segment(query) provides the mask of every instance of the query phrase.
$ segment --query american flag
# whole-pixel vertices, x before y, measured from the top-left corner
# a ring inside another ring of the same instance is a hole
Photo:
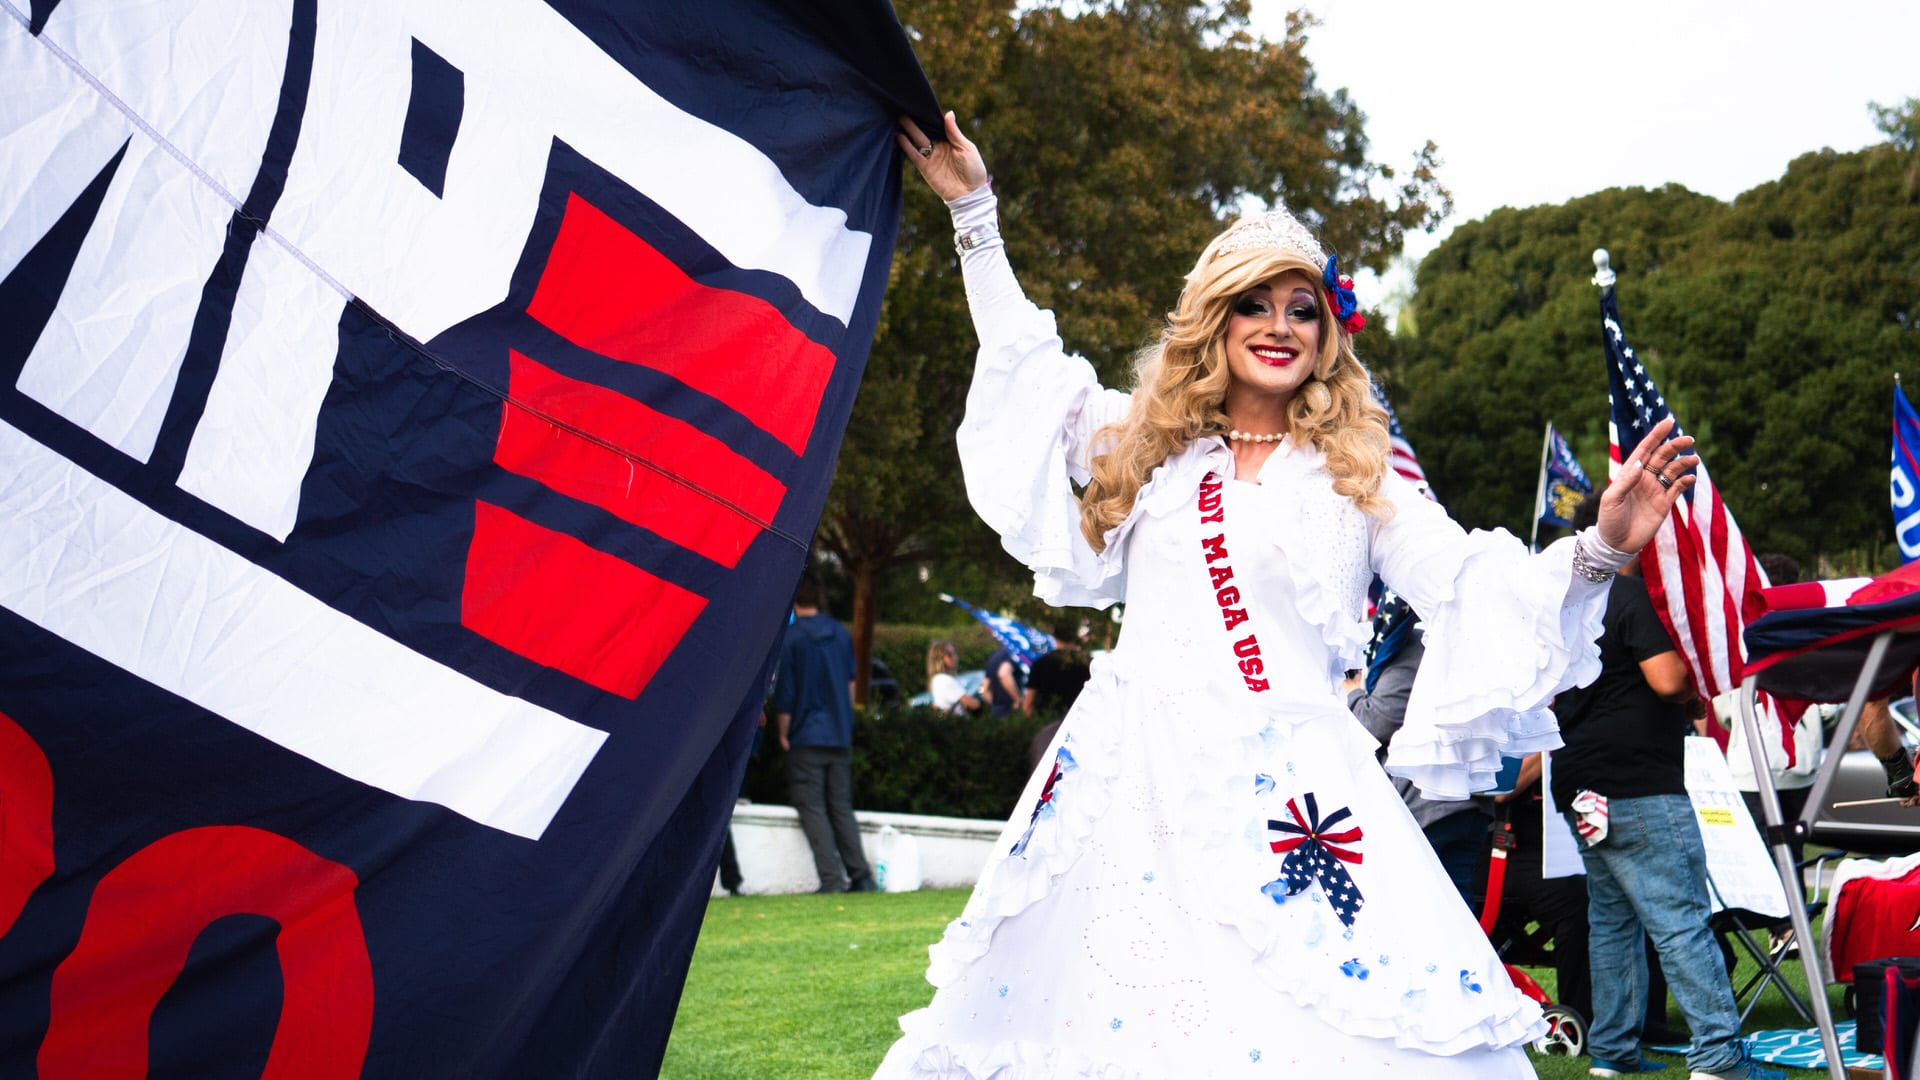
[[[1390,439],[1389,463],[1393,470],[1411,483],[1430,499],[1434,498],[1430,485],[1413,449],[1405,436],[1397,417],[1383,389],[1376,381],[1371,386],[1375,398],[1388,415]]]
[[[1690,669],[1700,695],[1709,698],[1737,687],[1741,678],[1745,652],[1741,636],[1746,621],[1756,615],[1759,591],[1767,585],[1748,545],[1714,485],[1703,460],[1695,469],[1696,483],[1676,504],[1640,559],[1644,579],[1662,621]],[[1616,478],[1622,461],[1672,411],[1624,336],[1613,288],[1607,287],[1601,305],[1611,407],[1609,479]],[[1683,434],[1676,421],[1672,435]]]

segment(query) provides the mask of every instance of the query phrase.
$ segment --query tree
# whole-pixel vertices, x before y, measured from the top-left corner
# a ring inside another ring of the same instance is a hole
[[[1910,202],[1920,200],[1920,98],[1907,98],[1901,104],[1890,106],[1870,104],[1869,108],[1874,116],[1876,127],[1889,138],[1889,152],[1905,156],[1907,163],[1905,189],[1906,198]]]
[[[1605,475],[1607,398],[1590,253],[1599,246],[1612,252],[1626,332],[1699,449],[1756,551],[1782,550],[1810,566],[1860,549],[1887,551],[1888,408],[1893,373],[1920,369],[1920,210],[1907,193],[1909,163],[1896,144],[1848,154],[1821,151],[1796,158],[1781,177],[1725,203],[1678,188],[1608,190],[1555,206],[1500,211],[1459,228],[1421,264],[1413,305],[1419,334],[1392,341],[1375,364],[1393,376],[1396,405],[1439,495],[1462,522],[1524,530],[1530,513],[1541,425],[1550,418],[1568,434],[1591,474]]]
[[[1246,0],[1211,5],[1173,0],[1110,0],[1071,15],[1057,7],[941,0],[905,0],[898,6],[933,84],[986,155],[995,175],[1010,256],[1034,302],[1056,311],[1067,347],[1086,356],[1109,384],[1126,385],[1129,356],[1148,341],[1204,242],[1242,210],[1283,200],[1320,231],[1345,265],[1385,266],[1406,230],[1437,222],[1449,205],[1433,174],[1433,147],[1418,155],[1405,176],[1367,158],[1362,114],[1344,92],[1321,89],[1303,53],[1307,17],[1291,17],[1284,40],[1270,43],[1249,33]],[[864,675],[879,578],[892,567],[928,561],[994,565],[1005,596],[1023,576],[966,507],[953,442],[971,370],[974,343],[945,208],[915,182],[909,188],[886,305],[829,497],[819,539],[852,580],[854,637]]]

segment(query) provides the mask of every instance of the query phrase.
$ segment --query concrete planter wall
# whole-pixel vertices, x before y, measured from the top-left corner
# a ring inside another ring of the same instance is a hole
[[[1006,822],[999,820],[981,820],[856,810],[868,861],[877,865],[880,854],[880,830],[887,825],[917,841],[923,889],[973,886]],[[767,804],[740,804],[735,810],[731,827],[743,878],[742,892],[750,894],[814,892],[820,885],[808,845],[792,807]],[[713,895],[725,895],[716,878]]]

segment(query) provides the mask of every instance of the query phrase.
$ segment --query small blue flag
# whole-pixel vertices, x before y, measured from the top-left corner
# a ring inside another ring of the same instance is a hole
[[[1903,564],[1920,558],[1920,420],[1897,381],[1893,393],[1894,401],[1890,490],[1895,538]]]
[[[1567,443],[1549,422],[1546,433],[1547,450],[1543,460],[1543,473],[1537,499],[1536,516],[1541,524],[1567,527],[1571,525],[1571,515],[1581,500],[1593,491],[1593,485],[1585,474]]]
[[[1035,660],[1058,647],[1056,640],[1052,635],[1006,616],[988,612],[943,592],[940,598],[961,608],[982,622],[990,631],[997,642],[1011,655],[1023,674],[1030,670]]]

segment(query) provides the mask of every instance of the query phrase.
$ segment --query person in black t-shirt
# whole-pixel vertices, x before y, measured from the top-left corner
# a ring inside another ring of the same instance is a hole
[[[1693,1034],[1687,1058],[1693,1076],[1736,1079],[1781,1075],[1751,1066],[1746,1045],[1739,1037],[1740,1018],[1718,945],[1707,925],[1710,913],[1704,846],[1684,782],[1684,739],[1692,727],[1682,703],[1698,700],[1687,669],[1660,621],[1645,585],[1629,568],[1612,581],[1600,644],[1601,674],[1591,685],[1561,693],[1552,703],[1566,746],[1552,755],[1552,796],[1582,837],[1589,899],[1589,950],[1595,1015],[1589,1038],[1595,1076],[1613,1076],[1641,1071],[1639,1045],[1646,1008],[1648,976],[1642,933],[1653,942],[1675,998]],[[1580,833],[1578,815],[1569,809],[1585,791],[1605,798],[1606,830],[1595,839]],[[1575,530],[1593,523],[1600,501],[1597,493],[1582,503],[1573,520]]]
[[[993,716],[1004,716],[1017,709],[1027,714],[1031,711],[1026,699],[1023,681],[1025,676],[1011,651],[1001,647],[991,654],[986,663],[984,688]]]

